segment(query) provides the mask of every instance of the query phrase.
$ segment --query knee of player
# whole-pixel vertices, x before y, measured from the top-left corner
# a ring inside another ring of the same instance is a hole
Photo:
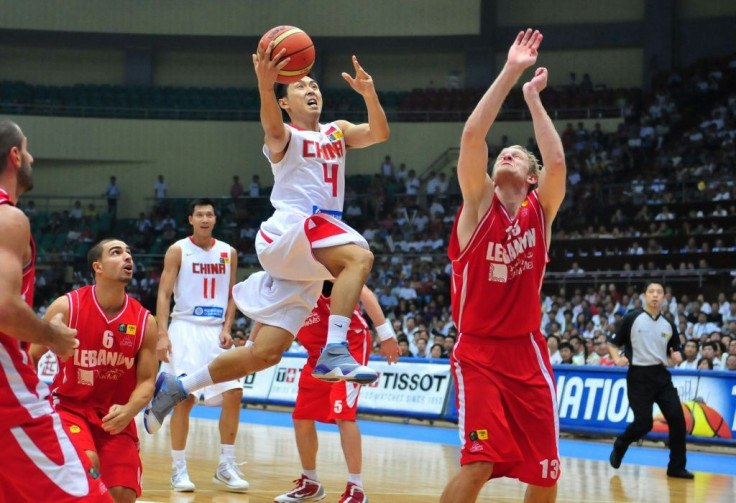
[[[360,268],[367,274],[371,271],[373,264],[374,260],[374,256],[372,252],[366,249],[360,248],[355,255],[356,255],[353,264]]]
[[[191,394],[189,394],[185,400],[176,405],[176,408],[178,408],[187,412],[191,411],[191,410],[194,406],[196,402],[195,396]]]
[[[115,503],[134,503],[136,500],[136,492],[129,488],[121,486],[115,486],[108,489],[111,497]]]
[[[238,402],[242,399],[243,393],[243,388],[236,388],[225,391],[223,394],[223,400],[230,400]]]
[[[483,485],[488,481],[493,471],[494,463],[481,461],[479,462],[475,462],[469,463],[463,466],[463,470],[465,470],[474,485]]]
[[[263,368],[267,368],[275,365],[280,362],[282,355],[282,351],[277,347],[257,348],[256,346],[252,346],[251,348],[253,356],[259,361]]]

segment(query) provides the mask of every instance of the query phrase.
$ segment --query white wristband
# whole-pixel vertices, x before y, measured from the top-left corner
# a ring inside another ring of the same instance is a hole
[[[396,335],[391,322],[387,321],[385,323],[379,326],[376,326],[376,330],[378,337],[381,342],[392,338],[396,339]]]
[[[244,347],[247,347],[245,348],[252,346],[254,343],[254,341],[249,339],[247,340],[246,341]]]

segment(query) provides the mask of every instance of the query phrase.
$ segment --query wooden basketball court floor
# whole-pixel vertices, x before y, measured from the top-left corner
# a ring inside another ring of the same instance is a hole
[[[211,481],[217,462],[219,436],[215,418],[220,410],[195,407],[192,416],[187,454],[190,477],[197,487],[194,493],[177,493],[170,490],[169,481],[171,465],[168,420],[156,435],[147,435],[139,424],[144,475],[142,501],[181,503],[207,502],[218,503],[265,503],[293,488],[292,480],[300,476],[300,466],[288,412],[243,410],[236,446],[237,461],[248,461],[242,468],[251,487],[247,494],[230,493]],[[611,442],[587,442],[562,439],[560,445],[563,461],[557,501],[587,503],[629,502],[684,503],[733,503],[736,499],[736,450],[722,449],[723,454],[688,451],[688,468],[696,473],[694,481],[667,478],[665,473],[668,451],[662,448],[631,448],[618,471],[610,467],[607,460]],[[419,503],[438,501],[445,484],[458,468],[458,447],[442,441],[457,433],[449,428],[359,421],[363,435],[363,483],[370,503]],[[338,436],[335,427],[327,426],[319,431],[318,473],[327,493],[324,502],[337,502],[345,487],[347,474]],[[496,479],[485,485],[478,502],[503,502],[522,501],[525,486],[516,480]]]

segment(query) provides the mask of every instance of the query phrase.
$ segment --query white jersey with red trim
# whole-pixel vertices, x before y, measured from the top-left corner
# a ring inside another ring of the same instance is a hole
[[[309,131],[300,129],[292,125],[288,125],[291,132],[291,137],[283,159],[276,163],[270,162],[270,150],[264,145],[263,152],[271,164],[274,180],[274,184],[270,199],[275,211],[274,215],[261,225],[261,229],[268,236],[281,236],[287,228],[297,223],[302,223],[305,217],[318,213],[327,213],[339,219],[342,218],[345,190],[345,159],[346,147],[342,130],[334,123],[319,124],[319,131]]]
[[[213,239],[213,245],[209,250],[205,250],[196,245],[190,236],[175,242],[181,249],[181,264],[174,290],[174,299],[175,305],[171,314],[172,319],[185,320],[200,324],[216,325],[224,323],[230,292],[231,262],[231,246],[224,242]]]

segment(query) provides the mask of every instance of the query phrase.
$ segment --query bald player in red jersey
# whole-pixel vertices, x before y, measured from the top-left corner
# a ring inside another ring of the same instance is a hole
[[[29,343],[38,343],[49,347],[63,357],[71,356],[78,342],[75,338],[76,331],[65,326],[57,316],[50,320],[40,320],[32,310],[36,254],[27,217],[15,206],[18,196],[31,189],[33,158],[27,148],[28,141],[19,127],[10,120],[0,118],[0,444],[2,448],[2,468],[0,472],[0,503],[47,501],[58,503],[83,501],[92,502],[108,502],[112,500],[100,477],[84,454],[76,447],[62,428],[61,419],[47,399],[49,389],[38,377],[28,354]]]
[[[486,136],[507,94],[525,70],[535,64],[542,35],[530,29],[519,34],[509,50],[505,66],[466,122],[462,137],[457,171],[463,199],[451,236],[448,253],[452,263],[452,310],[459,335],[450,359],[455,382],[461,444],[461,469],[445,488],[441,499],[443,503],[474,502],[488,478],[511,477],[528,483],[525,502],[555,502],[560,468],[556,390],[545,339],[541,333],[540,291],[548,255],[552,222],[564,197],[566,178],[565,158],[560,139],[540,100],[540,93],[547,85],[547,69],[538,68],[531,80],[523,85],[523,94],[532,116],[533,126],[544,164],[542,171],[535,157],[521,146],[504,148],[495,160],[491,174],[487,172],[488,155]]]
[[[317,474],[318,439],[315,421],[337,424],[341,438],[341,443],[348,470],[348,483],[339,503],[362,503],[367,500],[362,486],[362,458],[361,435],[356,419],[360,386],[350,382],[326,382],[312,376],[312,371],[316,365],[327,336],[332,283],[325,282],[322,295],[297,335],[298,340],[308,353],[308,360],[301,371],[295,408],[292,414],[296,440],[303,472],[300,478],[295,480],[296,486],[291,491],[275,498],[274,503],[283,503],[320,500],[326,496]],[[381,352],[390,364],[398,361],[399,349],[391,323],[387,322],[374,293],[364,286],[361,292],[360,299],[367,314],[375,324],[379,339]],[[367,364],[372,348],[372,337],[366,321],[356,306],[350,321],[347,340],[351,355],[361,365]]]
[[[148,310],[126,293],[126,287],[132,278],[134,262],[127,244],[117,239],[105,239],[93,246],[88,253],[87,259],[95,278],[94,285],[74,290],[52,302],[44,317],[50,318],[60,314],[64,323],[76,330],[79,343],[72,357],[60,362],[60,368],[51,385],[52,399],[66,431],[84,451],[100,474],[116,503],[133,502],[141,495],[142,467],[138,450],[139,442],[134,418],[153,396],[155,378],[158,368],[156,349],[158,334],[156,321]],[[33,343],[30,355],[37,360],[46,352],[47,347]]]

